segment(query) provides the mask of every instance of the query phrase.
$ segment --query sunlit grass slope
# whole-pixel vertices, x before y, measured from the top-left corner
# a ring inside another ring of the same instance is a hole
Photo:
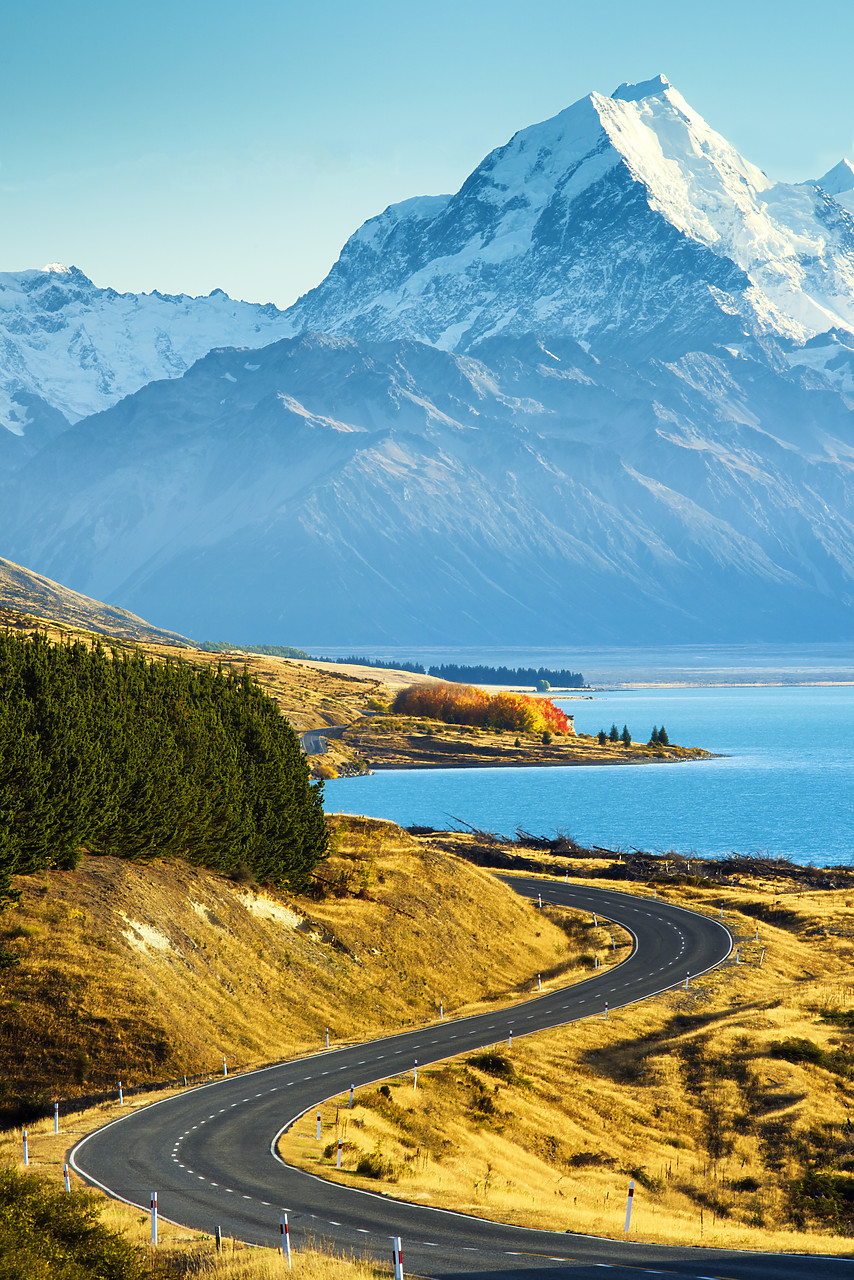
[[[848,1122],[854,1107],[854,986],[854,897],[849,890],[804,893],[783,884],[760,882],[721,889],[660,889],[658,894],[719,916],[720,908],[739,945],[739,956],[685,990],[583,1022],[419,1071],[417,1092],[410,1075],[361,1092],[350,1112],[341,1098],[323,1108],[325,1138],[320,1146],[305,1118],[282,1141],[283,1156],[351,1185],[524,1225],[622,1237],[629,1179],[636,1180],[631,1239],[764,1249],[851,1253],[854,1230],[854,1131]],[[338,1136],[344,1140],[342,1173],[335,1170]]]

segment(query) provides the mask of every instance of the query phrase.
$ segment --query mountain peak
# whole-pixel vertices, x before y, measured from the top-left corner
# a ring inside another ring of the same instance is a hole
[[[626,83],[621,84],[611,95],[613,99],[631,102],[641,101],[646,98],[659,96],[673,87],[668,79],[662,72],[652,79],[634,84]]]
[[[844,157],[824,175],[814,181],[814,185],[820,186],[824,191],[831,195],[836,195],[854,190],[854,165]]]

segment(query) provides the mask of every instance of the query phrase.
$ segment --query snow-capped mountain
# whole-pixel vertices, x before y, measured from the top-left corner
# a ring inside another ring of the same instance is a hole
[[[595,93],[489,154],[454,196],[424,197],[393,206],[358,230],[325,280],[286,313],[211,299],[136,298],[98,290],[77,273],[24,273],[7,295],[28,300],[0,312],[8,342],[0,351],[7,386],[13,386],[15,353],[24,350],[30,382],[14,384],[28,424],[19,451],[17,472],[0,487],[0,551],[39,572],[197,638],[248,635],[284,643],[542,644],[835,639],[850,637],[854,615],[854,218],[846,207],[854,173],[846,164],[799,186],[772,182],[719,137],[661,76],[604,97]],[[93,405],[112,405],[68,427],[59,410],[75,417]]]
[[[12,557],[69,584],[196,637],[247,634],[318,646],[336,635],[356,644],[605,642],[834,638],[849,634],[854,593],[854,454],[851,409],[810,370],[775,371],[748,356],[698,353],[632,367],[611,357],[594,357],[571,339],[498,336],[463,356],[407,341],[378,344],[309,334],[253,352],[215,351],[173,381],[156,383],[66,431],[22,469],[0,497],[0,543]]]
[[[523,130],[484,159],[455,195],[409,200],[368,221],[351,237],[326,279],[289,309],[293,332],[313,329],[373,339],[405,336],[459,352],[496,333],[551,332],[570,336],[597,351],[671,356],[724,343],[742,347],[769,334],[799,343],[832,328],[854,329],[854,221],[824,185],[773,183],[695,113],[663,75],[637,85],[622,84],[610,98],[594,92],[548,121]]]
[[[819,187],[850,213],[854,214],[854,167],[849,160],[843,158],[822,177],[814,181],[811,185]]]
[[[39,420],[57,410],[69,423],[108,407],[153,380],[178,376],[215,346],[262,346],[289,331],[282,314],[275,306],[234,301],[219,289],[206,297],[121,293],[97,286],[78,269],[52,264],[43,269],[0,274],[0,425],[20,438],[39,430]]]

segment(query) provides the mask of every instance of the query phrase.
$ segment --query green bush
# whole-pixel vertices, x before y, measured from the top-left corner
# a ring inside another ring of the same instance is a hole
[[[4,1280],[151,1280],[151,1274],[132,1245],[100,1224],[96,1197],[88,1192],[74,1191],[69,1194],[34,1174],[0,1169],[0,1277]]]

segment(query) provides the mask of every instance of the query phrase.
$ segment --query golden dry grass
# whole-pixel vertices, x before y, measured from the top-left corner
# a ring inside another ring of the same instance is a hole
[[[20,878],[21,904],[0,916],[0,941],[20,958],[20,966],[0,972],[0,1104],[14,1095],[63,1097],[107,1088],[221,1069],[222,1054],[234,1070],[321,1048],[328,1026],[332,1044],[378,1035],[436,1018],[441,997],[448,1012],[527,994],[536,973],[567,965],[565,931],[483,871],[421,844],[391,824],[367,819],[333,821],[334,855],[319,870],[327,896],[293,898],[253,888],[177,861],[140,865],[107,858],[86,858],[74,873],[47,872]]]
[[[810,893],[768,881],[724,890],[659,890],[662,895],[717,915],[723,901],[726,921],[740,943],[740,956],[692,986],[630,1008],[531,1037],[498,1048],[513,1072],[478,1067],[476,1054],[419,1072],[417,1093],[410,1078],[389,1082],[388,1098],[374,1088],[362,1091],[352,1112],[326,1104],[324,1155],[305,1119],[281,1140],[284,1157],[346,1183],[523,1225],[622,1237],[629,1177],[637,1179],[631,1238],[666,1243],[695,1242],[724,1247],[851,1254],[851,1217],[835,1224],[809,1196],[793,1199],[792,1187],[811,1168],[844,1174],[854,1171],[854,1132],[843,1127],[854,1105],[854,1089],[847,1073],[775,1057],[775,1044],[799,1037],[852,1064],[852,1030],[821,1019],[823,1012],[854,1008],[851,962],[854,957],[854,900],[850,891]],[[336,1114],[345,1146],[342,1174],[335,1171]],[[372,1160],[382,1177],[359,1177],[355,1171],[360,1158]]]

